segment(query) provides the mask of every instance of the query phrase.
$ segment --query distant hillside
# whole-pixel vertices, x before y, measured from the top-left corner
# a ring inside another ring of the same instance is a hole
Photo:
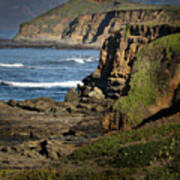
[[[180,6],[180,0],[133,0],[131,1],[138,2],[139,2],[151,4],[163,4],[176,6]]]
[[[11,0],[9,1],[5,0],[1,0],[0,7],[0,29],[14,29],[18,28],[19,24],[23,22],[27,21],[39,15],[44,12],[61,4],[67,0],[29,0],[31,1],[23,0]]]
[[[29,1],[25,0],[18,1],[20,0],[13,0],[9,1],[5,0],[1,0],[0,7],[0,29],[16,29],[18,28],[20,23],[28,21],[37,16],[45,12],[50,9],[55,7],[63,3],[69,1],[67,0],[33,0]],[[165,4],[177,6],[180,5],[180,0],[130,0],[134,2],[139,2],[151,4]],[[100,0],[98,1],[102,1],[104,0]],[[123,1],[126,2],[128,1]]]
[[[36,41],[40,41],[44,42],[51,41],[58,43],[72,45],[81,45],[97,47],[101,47],[104,40],[108,37],[110,33],[114,32],[120,29],[123,25],[131,23],[132,24],[138,24],[147,23],[149,24],[166,23],[176,24],[179,23],[180,16],[178,8],[172,8],[164,6],[144,5],[146,4],[132,2],[125,0],[105,0],[101,1],[93,0],[71,0],[66,3],[51,10],[28,22],[21,24],[19,32],[15,38],[17,40]]]

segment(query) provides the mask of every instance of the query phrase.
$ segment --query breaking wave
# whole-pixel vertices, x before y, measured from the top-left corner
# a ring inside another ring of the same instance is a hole
[[[6,64],[0,63],[0,67],[9,67],[10,68],[17,67],[15,68],[20,67],[24,67],[24,65],[20,63],[8,64]]]
[[[84,57],[85,58],[77,57],[73,57],[71,58],[67,58],[63,61],[67,62],[68,61],[77,63],[82,64],[84,64],[86,62],[92,62],[93,60],[93,58],[91,57],[86,58]]]
[[[77,87],[78,84],[81,84],[82,86],[82,82],[80,81],[73,81],[57,82],[18,82],[4,81],[0,81],[0,84],[3,85],[11,86],[16,87],[31,88],[45,88],[60,87],[65,87],[69,88],[73,87]]]

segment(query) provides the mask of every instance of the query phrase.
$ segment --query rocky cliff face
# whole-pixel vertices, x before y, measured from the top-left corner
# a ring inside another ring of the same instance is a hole
[[[102,90],[102,91],[106,97],[114,98],[116,99],[127,94],[129,87],[129,82],[132,71],[132,66],[134,62],[136,54],[138,51],[152,41],[158,38],[171,34],[175,33],[180,32],[180,28],[175,26],[165,25],[157,25],[153,26],[143,25],[126,25],[118,32],[112,35],[105,41],[103,46],[101,50],[100,59],[98,67],[90,76],[86,77],[83,81],[85,85],[82,89],[81,94],[87,94],[88,91],[92,91],[96,87]]]
[[[99,64],[96,70],[89,76],[83,80],[85,86],[79,87],[79,93],[81,97],[97,98],[101,99],[105,98],[118,99],[116,103],[113,106],[113,112],[104,117],[103,124],[104,127],[112,129],[135,127],[147,121],[172,114],[177,112],[180,100],[179,95],[180,79],[179,74],[180,56],[179,52],[180,42],[180,28],[176,26],[165,25],[157,25],[153,26],[145,25],[127,25],[119,31],[108,38],[104,43],[101,52]]]
[[[134,23],[135,24],[144,23],[144,22],[153,24],[159,22],[159,23],[163,22],[166,23],[171,22],[176,23],[179,21],[176,19],[172,19],[172,17],[167,15],[168,13],[165,11],[161,9],[157,10],[139,10],[117,11],[113,11],[106,13],[84,15],[80,16],[70,23],[69,27],[63,31],[61,38],[69,42],[87,44],[93,44],[98,46],[101,47],[105,39],[112,33],[119,30],[124,24]]]
[[[15,39],[17,40],[40,41],[54,41],[59,43],[63,43],[73,45],[81,44],[89,46],[101,47],[105,39],[113,32],[117,31],[124,25],[129,23],[133,24],[146,23],[150,24],[163,23],[170,23],[174,24],[179,23],[179,15],[178,11],[172,8],[157,7],[130,3],[110,1],[89,1],[79,2],[82,0],[77,0],[77,3],[81,3],[81,6],[77,7],[76,3],[71,1],[62,6],[61,6],[59,10],[55,9],[46,14],[28,23],[25,23],[20,26],[20,30],[18,34]],[[75,7],[79,9],[82,5],[82,7],[78,12],[78,9],[72,9]],[[72,13],[68,12],[71,8]]]
[[[115,103],[114,108],[116,115],[115,121],[119,127],[128,128],[137,127],[145,124],[150,121],[155,121],[161,118],[170,116],[179,112],[180,98],[179,100],[180,76],[180,33],[177,34],[169,35],[154,41],[142,49],[140,51],[136,56],[136,60],[132,68],[132,73],[130,81],[130,89],[127,96],[122,97]]]

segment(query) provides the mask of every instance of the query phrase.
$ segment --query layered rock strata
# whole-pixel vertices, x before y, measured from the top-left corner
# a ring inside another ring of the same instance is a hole
[[[108,97],[116,99],[127,94],[129,88],[129,84],[130,76],[132,72],[132,66],[134,62],[136,54],[138,51],[152,41],[161,37],[171,34],[175,33],[180,32],[180,28],[175,26],[165,25],[157,25],[153,26],[147,25],[128,25],[124,26],[121,30],[116,33],[112,35],[105,41],[101,51],[99,64],[97,68],[91,75],[87,77],[83,80],[84,84],[84,87],[79,87],[79,91],[81,96],[91,96],[92,92],[97,90],[102,92],[98,97]]]
[[[77,6],[76,1],[71,1],[35,19],[29,22],[21,24],[19,32],[14,39],[17,41],[40,42],[53,42],[57,44],[74,45],[82,45],[86,47],[93,47],[100,48],[105,40],[111,33],[116,31],[120,29],[123,25],[131,23],[132,24],[136,24],[147,23],[151,24],[164,23],[179,24],[179,15],[178,10],[172,8],[168,8],[144,5],[140,4],[134,4],[129,2],[101,1],[86,1],[88,0],[80,2],[82,7],[76,7],[80,10],[73,8]],[[71,9],[73,13],[68,13],[69,9]]]
[[[117,101],[113,107],[114,111],[117,115],[114,119],[116,123],[119,127],[127,128],[138,127],[143,125],[148,122],[157,120],[163,117],[167,117],[180,111],[180,100],[179,96],[180,84],[180,33],[177,34],[169,35],[158,39],[149,44],[138,52],[136,56],[137,59],[132,68],[132,73],[130,81],[130,89],[127,96],[122,97]]]
[[[92,44],[98,46],[102,46],[104,41],[110,34],[119,30],[123,25],[131,23],[138,24],[145,23],[143,22],[150,23],[161,23],[159,22],[167,23],[171,22],[174,23],[178,23],[179,19],[172,19],[172,17],[168,15],[168,11],[162,10],[164,9],[160,9],[158,10],[143,10],[113,11],[105,13],[101,13],[85,15],[82,15],[74,19],[70,24],[68,28],[64,30],[61,37],[60,38],[72,43]]]

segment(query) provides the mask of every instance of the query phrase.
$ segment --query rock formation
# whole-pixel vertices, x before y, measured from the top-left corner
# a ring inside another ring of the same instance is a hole
[[[85,15],[82,15],[78,17],[73,21],[71,22],[69,27],[62,33],[62,39],[66,40],[67,42],[76,43],[74,44],[80,43],[85,44],[94,45],[98,47],[101,47],[104,41],[111,33],[115,32],[121,28],[124,24],[133,23],[142,23],[144,22],[149,23],[147,22],[155,23],[159,21],[160,22],[163,18],[163,22],[167,23],[170,21],[177,21],[171,19],[171,16],[164,18],[162,16],[166,16],[167,12],[161,9],[158,10],[137,10],[117,11],[113,11],[105,13],[101,13]]]
[[[145,25],[126,25],[119,31],[111,36],[105,41],[101,51],[100,59],[98,67],[90,76],[86,77],[83,81],[85,86],[80,89],[80,94],[88,96],[87,92],[91,92],[94,88],[98,88],[103,92],[104,96],[116,99],[123,95],[127,95],[127,91],[129,87],[129,81],[131,73],[132,66],[135,59],[136,54],[141,48],[145,46],[152,41],[158,38],[171,34],[175,33],[180,32],[180,28],[175,26],[165,25],[157,25],[153,26]]]
[[[21,24],[19,32],[15,38],[18,42],[23,40],[33,42],[54,42],[58,44],[79,45],[83,45],[86,47],[96,47],[100,48],[105,40],[111,33],[117,31],[124,25],[128,23],[139,24],[146,22],[151,24],[162,23],[178,23],[179,21],[178,9],[159,7],[161,6],[153,6],[133,3],[121,1],[117,3],[115,0],[105,1],[74,0],[68,2],[61,6],[41,16],[36,18],[29,22]],[[71,10],[69,13],[69,8]]]
[[[103,121],[103,125],[105,128],[118,129],[121,127],[127,128],[128,127],[135,127],[148,120],[158,118],[155,116],[161,116],[161,112],[165,117],[168,111],[176,113],[179,101],[179,86],[180,82],[179,71],[180,55],[178,50],[180,41],[179,36],[180,28],[177,26],[165,25],[157,25],[153,26],[145,25],[127,25],[120,30],[112,35],[105,41],[101,51],[100,59],[98,67],[92,74],[83,80],[85,86],[79,87],[79,96],[92,98],[91,94],[95,91],[102,92],[98,97],[103,99],[103,97],[119,100],[113,106],[113,113],[106,115]]]
[[[180,99],[179,99],[180,75],[180,37],[180,33],[177,34],[169,35],[154,41],[140,51],[136,56],[136,60],[132,68],[132,72],[130,82],[130,89],[127,96],[122,97],[115,103],[114,108],[115,111],[118,111],[119,115],[118,119],[119,123],[119,126],[128,127],[136,127],[145,123],[149,121],[154,121],[162,117],[169,116],[179,111],[179,105]]]

